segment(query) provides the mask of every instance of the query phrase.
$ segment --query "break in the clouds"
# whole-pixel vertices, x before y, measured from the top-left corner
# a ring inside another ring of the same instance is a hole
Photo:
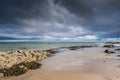
[[[21,41],[25,40],[30,41],[28,40],[39,41],[88,41],[120,41],[120,4],[119,6],[120,2],[119,0],[0,0],[0,40],[4,41],[9,40],[17,40]]]

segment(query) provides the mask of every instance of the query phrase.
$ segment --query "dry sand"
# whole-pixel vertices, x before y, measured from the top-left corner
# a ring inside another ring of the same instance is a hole
[[[46,71],[48,72],[39,72],[32,74],[23,75],[20,77],[16,77],[8,80],[108,80],[108,79],[100,75],[95,74],[81,73],[83,74],[79,73],[74,73],[60,72],[52,72]]]
[[[104,48],[86,48],[86,49],[71,51],[60,52],[60,53],[54,55],[54,56],[42,61],[43,66],[42,67],[41,69],[36,70],[27,72],[27,73],[16,77],[12,77],[5,80],[120,80],[120,58],[115,56],[117,55],[116,54],[106,55],[103,51],[106,49]]]

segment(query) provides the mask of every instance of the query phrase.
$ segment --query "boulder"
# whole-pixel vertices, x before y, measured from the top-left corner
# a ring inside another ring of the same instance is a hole
[[[104,52],[108,54],[110,54],[115,53],[115,52],[108,49],[107,48]]]

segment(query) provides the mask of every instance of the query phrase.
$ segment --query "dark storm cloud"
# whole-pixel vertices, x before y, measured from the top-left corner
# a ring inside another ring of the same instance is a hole
[[[89,7],[92,5],[88,4],[90,1],[88,0],[55,0],[55,3],[57,3],[63,6],[69,10],[70,12],[82,17],[82,16],[87,17],[91,17],[93,14],[93,7]]]
[[[120,34],[119,30],[120,32],[120,22],[119,24],[120,18],[120,1],[118,0],[68,0],[70,1],[66,0],[56,0],[55,3],[57,3],[63,6],[68,9],[71,13],[73,13],[79,17],[79,18],[83,18],[85,20],[80,24],[82,25],[86,26],[84,27],[96,33],[96,31],[103,32],[109,35],[118,35]],[[116,34],[113,33],[118,33]]]
[[[69,40],[67,39],[75,38],[82,39],[82,37],[86,38],[86,39],[90,38],[91,39],[95,39],[95,37],[104,38],[119,38],[120,36],[120,22],[119,24],[120,18],[120,1],[118,0],[0,0],[0,36],[3,35],[2,37],[9,37],[5,39],[7,39],[10,37],[15,38],[19,38],[16,36],[20,36],[20,38],[35,38],[39,37],[39,39],[44,38],[49,39],[63,38]]]
[[[28,19],[37,18],[38,16],[41,17],[45,16],[45,12],[47,12],[46,6],[47,4],[46,0],[0,0],[0,23],[3,24],[12,24],[16,25],[15,24],[20,22],[21,19]]]
[[[59,4],[63,6],[68,9],[71,13],[74,13],[82,17],[82,16],[87,17],[87,16],[95,18],[94,17],[94,16],[99,14],[100,15],[108,14],[109,15],[108,13],[112,11],[116,11],[114,12],[118,11],[119,13],[120,9],[120,4],[119,6],[120,2],[119,0],[55,0],[54,2],[57,4]]]

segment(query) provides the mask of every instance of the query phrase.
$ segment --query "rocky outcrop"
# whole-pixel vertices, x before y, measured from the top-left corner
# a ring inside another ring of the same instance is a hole
[[[89,48],[94,46],[91,45],[87,45],[83,46],[76,46],[66,47],[71,50],[76,50],[82,48]]]
[[[0,57],[0,68],[8,68],[12,66],[13,65],[23,62],[39,61],[40,61],[46,58],[50,55],[54,54],[56,51],[54,49],[50,49],[48,50],[19,50],[7,52],[5,54],[1,54]]]
[[[106,42],[106,44],[120,44],[120,42]]]
[[[50,49],[48,50],[19,50],[6,52],[5,54],[1,54],[0,57],[0,75],[3,74],[5,76],[14,76],[22,74],[26,72],[27,70],[32,69],[36,69],[40,67],[41,65],[42,64],[38,63],[37,62],[42,60],[50,56],[51,56],[51,55],[56,53],[56,50],[54,49]]]
[[[120,51],[120,48],[116,48],[118,49],[115,49],[115,51]]]
[[[107,45],[102,46],[104,47],[111,48],[115,47],[113,44],[109,45],[111,44]]]
[[[40,68],[41,64],[37,62],[34,61],[30,62],[24,62],[17,64],[10,66],[12,67],[0,69],[0,73],[2,74],[1,77],[3,74],[3,77],[10,76],[15,76],[23,74],[29,70],[31,70],[35,69]]]

